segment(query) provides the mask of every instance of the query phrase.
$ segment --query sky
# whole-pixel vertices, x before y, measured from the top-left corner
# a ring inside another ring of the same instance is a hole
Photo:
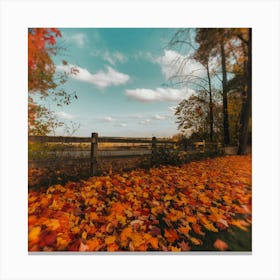
[[[148,137],[170,137],[178,132],[173,110],[180,101],[194,93],[192,89],[184,87],[170,88],[165,86],[170,77],[175,73],[180,63],[174,64],[174,59],[184,59],[188,54],[180,54],[166,47],[176,29],[150,28],[61,28],[62,37],[58,39],[57,44],[66,48],[53,58],[57,71],[64,71],[70,74],[64,88],[68,92],[76,92],[78,99],[74,99],[70,105],[60,107],[50,104],[51,109],[60,120],[70,124],[71,122],[81,125],[74,135],[79,136],[89,136],[92,132],[96,132],[101,136]],[[184,70],[186,74],[199,66],[196,62],[191,62]],[[74,76],[70,72],[72,66],[80,71]],[[55,135],[65,135],[64,129],[58,129]],[[69,64],[63,65],[62,60],[66,60]]]

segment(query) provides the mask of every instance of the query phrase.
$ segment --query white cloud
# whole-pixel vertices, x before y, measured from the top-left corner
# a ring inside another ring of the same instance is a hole
[[[90,55],[97,57],[101,57],[102,59],[106,61],[110,64],[114,66],[119,62],[120,63],[124,63],[128,61],[128,57],[124,55],[124,54],[118,51],[110,52],[108,50],[104,51],[98,50],[95,49],[90,52]]]
[[[166,79],[167,80],[175,76],[182,75],[184,76],[191,75],[199,76],[200,77],[205,75],[205,70],[203,66],[198,62],[193,59],[191,59],[187,54],[186,56],[182,55],[175,51],[171,50],[165,50],[163,56],[156,58],[158,59],[156,59],[151,60],[160,65],[162,73]]]
[[[190,89],[181,89],[165,88],[147,89],[143,88],[141,89],[135,89],[127,90],[126,89],[125,94],[131,98],[144,102],[166,101],[172,102],[179,101],[180,101],[189,97],[190,95],[195,93],[194,90]]]
[[[151,121],[150,119],[146,119],[141,121],[140,120],[139,124],[144,125],[150,125]]]
[[[67,65],[58,65],[57,68],[60,71],[64,71],[69,74],[73,78],[80,81],[91,83],[95,85],[100,88],[105,88],[109,86],[115,86],[119,85],[124,84],[130,79],[130,76],[120,72],[118,72],[112,68],[111,67],[107,67],[107,71],[106,72],[102,71],[100,71],[94,74],[90,73],[87,69],[79,67],[74,65],[69,64]],[[79,73],[73,74],[72,75],[71,69],[74,69],[73,68],[77,69]]]
[[[117,62],[124,63],[129,59],[123,54],[117,51],[112,53],[110,53],[107,51],[103,54],[104,60],[108,61],[111,65],[115,65]]]
[[[73,119],[74,117],[74,116],[63,111],[58,111],[60,112],[56,112],[55,115],[60,118],[65,119]]]
[[[120,123],[115,125],[118,127],[127,127],[127,124],[125,123]]]
[[[157,114],[153,116],[153,119],[158,120],[166,120],[167,118],[167,116],[165,115],[161,115]]]
[[[101,119],[101,121],[111,123],[109,122],[113,122],[117,120],[115,119],[110,116],[107,117],[105,117]]]
[[[134,52],[133,58],[136,60],[145,60],[153,63],[157,63],[157,58],[152,53],[148,52],[139,51],[135,53]]]
[[[74,34],[70,36],[66,36],[64,35],[65,40],[69,42],[71,42],[75,44],[79,47],[81,48],[84,47],[84,46],[88,40],[87,36],[85,34],[81,33],[77,33],[75,34]]]

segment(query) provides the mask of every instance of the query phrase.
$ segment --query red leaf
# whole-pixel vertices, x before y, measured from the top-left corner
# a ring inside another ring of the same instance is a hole
[[[41,246],[41,247],[54,245],[55,241],[56,241],[57,233],[54,231],[46,230],[42,232],[40,236],[39,246]]]

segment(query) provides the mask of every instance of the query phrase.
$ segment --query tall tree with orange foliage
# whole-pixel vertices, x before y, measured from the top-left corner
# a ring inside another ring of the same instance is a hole
[[[55,70],[55,66],[51,57],[56,55],[60,49],[57,45],[57,38],[61,37],[60,31],[56,28],[29,28],[28,31],[28,120],[29,134],[47,134],[50,130],[49,126],[50,124],[48,118],[51,114],[53,116],[51,111],[44,107],[37,104],[34,100],[35,95],[40,96],[40,98],[47,98],[49,97],[59,105],[65,104],[69,104],[73,96],[77,98],[76,93],[68,93],[59,87],[65,83],[67,79],[67,73],[61,73],[57,74]],[[73,73],[78,70],[73,69]],[[62,63],[67,64],[64,60]]]

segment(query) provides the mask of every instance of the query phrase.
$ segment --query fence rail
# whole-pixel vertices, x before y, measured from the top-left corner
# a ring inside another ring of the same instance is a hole
[[[90,150],[82,152],[83,157],[73,157],[77,151],[73,150],[72,154],[62,151],[55,152],[51,151],[47,155],[53,155],[53,158],[33,159],[28,161],[29,168],[53,166],[58,166],[67,163],[67,165],[71,165],[81,163],[90,163],[90,170],[89,175],[92,176],[97,173],[98,164],[99,158],[120,158],[143,157],[150,157],[152,163],[157,147],[166,144],[175,144],[176,142],[168,139],[152,137],[153,138],[143,138],[121,137],[99,137],[97,133],[92,133],[91,137],[78,137],[44,136],[29,136],[28,141],[32,143],[86,143],[90,144]],[[133,149],[123,150],[100,150],[98,145],[102,143],[124,143],[128,145],[131,144],[149,144],[145,147],[137,150],[133,145]],[[84,153],[89,153],[87,158]]]
[[[33,142],[37,142],[48,143],[46,142],[55,143],[91,143],[92,139],[91,137],[73,137],[51,136],[28,136],[28,141]],[[151,144],[153,138],[144,138],[122,137],[99,137],[98,135],[98,142],[101,143],[142,143]],[[156,138],[157,143],[168,144],[172,144],[177,143],[174,141],[162,138]]]

